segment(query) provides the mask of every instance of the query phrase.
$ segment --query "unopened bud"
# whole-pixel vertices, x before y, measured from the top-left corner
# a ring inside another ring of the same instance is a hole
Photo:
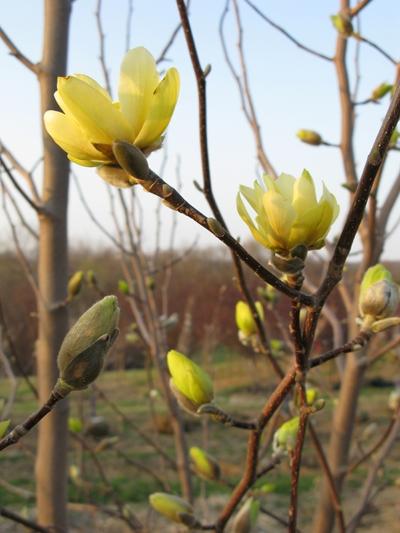
[[[88,270],[86,273],[86,277],[87,283],[91,286],[97,286],[97,279],[94,271],[92,270]]]
[[[214,397],[213,384],[208,374],[186,356],[174,350],[168,351],[167,360],[168,366],[171,376],[170,385],[173,392],[181,406],[191,413],[196,413],[199,407],[204,404],[211,403]]]
[[[376,319],[380,319],[387,318],[393,315],[397,308],[399,301],[399,295],[398,288],[393,281],[391,273],[382,264],[377,264],[366,271],[363,278],[360,289],[359,306],[361,318],[370,317]]]
[[[233,522],[232,529],[232,533],[251,533],[254,527],[258,517],[259,513],[260,505],[259,501],[249,497],[240,509],[235,518]]]
[[[389,147],[392,148],[396,146],[398,141],[400,137],[400,133],[397,129],[395,130],[394,130],[391,136],[389,144]]]
[[[236,305],[235,314],[236,324],[238,328],[240,333],[246,338],[257,333],[257,327],[249,305],[243,301],[238,301]],[[255,307],[258,315],[261,321],[265,320],[264,319],[264,311],[261,302],[255,302]]]
[[[393,86],[394,85],[384,82],[383,82],[374,89],[371,94],[371,99],[373,100],[377,100],[381,99],[392,90]]]
[[[117,337],[118,331],[119,308],[117,298],[113,296],[106,296],[83,314],[68,332],[60,348],[57,360],[60,376],[55,389],[62,394],[72,390],[84,389],[97,378],[103,367],[105,356]]]
[[[148,179],[149,175],[149,168],[147,160],[145,156],[141,150],[135,146],[125,141],[115,141],[112,145],[113,152],[116,159],[119,164],[131,177],[144,181]]]
[[[130,291],[129,290],[129,286],[127,281],[125,280],[119,280],[118,283],[118,289],[121,293],[125,295],[129,295]]]
[[[222,224],[215,219],[210,217],[208,218],[207,219],[207,224],[209,228],[217,237],[221,238],[225,235],[226,231]]]
[[[299,139],[303,142],[307,144],[318,146],[322,143],[322,138],[320,134],[312,130],[300,129],[296,134]]]
[[[68,282],[67,289],[68,296],[68,300],[70,300],[79,294],[81,290],[84,278],[84,272],[82,271],[76,271],[71,277]]]
[[[149,496],[149,503],[157,512],[170,520],[174,522],[187,525],[187,517],[192,517],[194,520],[194,513],[193,508],[190,503],[179,497],[171,494],[159,492],[158,493],[154,493]]]
[[[0,439],[4,436],[7,431],[8,428],[10,424],[10,420],[4,420],[0,421]]]
[[[218,462],[209,454],[200,448],[196,447],[191,447],[189,453],[196,474],[203,478],[207,480],[213,480],[215,481],[220,479],[221,471]]]
[[[353,33],[353,28],[352,23],[349,17],[341,13],[336,14],[330,17],[333,25],[338,32],[345,37],[350,37]]]
[[[293,451],[295,446],[300,420],[298,415],[283,424],[279,429],[275,431],[273,439],[273,452],[276,454],[285,453],[289,453]]]
[[[81,433],[83,429],[83,425],[81,420],[79,418],[73,417],[69,417],[68,420],[68,428],[70,432],[75,433]]]

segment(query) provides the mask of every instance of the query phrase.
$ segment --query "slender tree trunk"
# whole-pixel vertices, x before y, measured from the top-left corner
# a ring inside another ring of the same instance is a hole
[[[40,296],[38,301],[39,323],[39,334],[37,356],[37,366],[39,403],[47,400],[58,376],[56,361],[57,352],[68,328],[67,308],[59,303],[65,299],[68,271],[67,260],[67,214],[69,163],[64,153],[60,150],[43,129],[44,161],[43,185],[42,198],[46,214],[39,217],[40,232],[38,266],[38,275]],[[44,526],[55,526],[58,531],[67,531],[66,505],[67,501],[67,429],[68,403],[64,400],[39,425],[36,467],[36,488],[38,515],[38,522]],[[57,108],[53,96],[56,89],[57,76],[65,75],[67,58],[69,21],[71,5],[70,0],[44,0],[44,33],[43,54],[38,75],[40,88],[41,112]]]

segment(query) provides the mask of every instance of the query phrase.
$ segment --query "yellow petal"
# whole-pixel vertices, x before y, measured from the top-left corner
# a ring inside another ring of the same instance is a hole
[[[308,171],[304,170],[300,178],[295,181],[293,188],[293,199],[292,204],[296,212],[300,215],[308,210],[313,207],[317,205],[317,201],[316,196],[314,183],[312,178]]]
[[[283,245],[287,242],[296,214],[289,200],[282,195],[272,190],[270,190],[264,194],[263,202],[265,211],[270,225],[275,234],[278,236]]]
[[[143,47],[139,47],[128,51],[124,58],[121,66],[118,93],[122,113],[130,126],[131,131],[132,141],[136,138],[143,125],[149,110],[154,91],[159,83],[159,76],[157,72],[155,60],[151,54]]]
[[[144,148],[155,142],[161,135],[169,124],[176,104],[179,92],[179,73],[175,68],[171,68],[155,90],[151,100],[150,106],[142,128],[134,141],[135,145],[140,148]]]
[[[130,130],[124,118],[121,113],[103,93],[81,79],[71,76],[58,79],[58,91],[57,100],[66,114],[76,120],[91,142],[111,144],[113,140],[121,140],[130,141]]]
[[[81,160],[74,157],[69,154],[67,154],[67,158],[72,162],[77,164],[81,166],[88,167],[95,167],[102,163],[86,160]]]
[[[254,238],[261,244],[266,247],[269,247],[268,242],[265,235],[260,232],[256,227],[253,222],[241,198],[240,193],[238,193],[237,198],[237,209],[239,214],[242,219],[248,226]]]
[[[293,176],[286,174],[282,173],[276,180],[272,180],[271,178],[267,176],[264,178],[268,187],[268,190],[274,190],[279,193],[285,198],[291,202],[293,195],[293,188],[296,180]]]
[[[97,151],[89,141],[84,133],[79,127],[75,121],[62,113],[54,111],[47,111],[44,116],[44,122],[46,129],[55,142],[65,151],[71,156],[72,160],[97,161],[106,161],[107,159],[101,152]]]
[[[100,85],[99,83],[89,76],[88,76],[84,74],[74,74],[73,77],[77,78],[83,81],[99,92],[106,98],[112,102],[111,97],[105,88]]]

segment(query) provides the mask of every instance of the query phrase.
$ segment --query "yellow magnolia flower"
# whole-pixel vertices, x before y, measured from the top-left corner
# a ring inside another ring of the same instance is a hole
[[[89,76],[81,74],[58,78],[57,90],[54,97],[63,112],[47,111],[44,116],[45,127],[52,138],[67,154],[71,161],[84,166],[115,165],[116,161],[112,151],[112,143],[117,140],[130,142],[147,154],[160,147],[163,139],[162,135],[170,122],[179,94],[179,74],[175,68],[170,68],[160,82],[154,58],[144,47],[138,47],[127,52],[121,66],[118,93],[119,101],[113,102],[108,92]],[[115,181],[123,181],[122,170],[117,169]]]
[[[221,474],[219,465],[216,459],[202,449],[197,447],[190,447],[189,454],[194,468],[197,474],[201,477],[208,480],[218,480]]]
[[[149,504],[160,514],[172,521],[183,524],[194,523],[195,521],[193,514],[194,513],[193,508],[189,502],[177,496],[168,493],[160,492],[149,495]]]
[[[253,188],[241,186],[237,199],[237,208],[241,217],[248,226],[254,237],[259,243],[275,252],[286,255],[297,246],[302,245],[309,249],[320,249],[324,244],[325,238],[339,211],[339,207],[335,198],[324,185],[321,199],[317,200],[314,182],[308,171],[304,170],[301,176],[296,179],[288,174],[281,174],[277,180],[273,180],[270,176],[264,174],[262,187],[256,180]],[[251,218],[244,204],[241,195],[246,199],[256,214],[255,221]]]

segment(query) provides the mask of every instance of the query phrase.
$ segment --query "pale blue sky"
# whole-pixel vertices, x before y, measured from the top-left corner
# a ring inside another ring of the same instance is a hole
[[[328,141],[338,142],[340,123],[337,88],[333,65],[306,54],[265,23],[242,1],[240,6],[243,19],[245,48],[251,84],[267,153],[278,171],[299,175],[305,167],[318,179],[322,179],[337,196],[343,211],[332,233],[339,231],[347,207],[347,193],[339,186],[344,180],[338,150],[310,147],[299,142],[294,135],[299,128],[317,129]],[[240,183],[251,185],[256,176],[255,150],[252,135],[241,112],[238,93],[224,61],[218,35],[218,22],[226,0],[192,0],[191,19],[202,65],[210,63],[213,68],[208,78],[209,140],[212,171],[215,193],[233,234],[248,238],[248,231],[236,213],[235,198]],[[28,168],[40,157],[38,91],[35,77],[7,53],[6,47],[0,42],[1,97],[0,102],[0,138]],[[167,135],[168,162],[165,179],[173,184],[176,159],[180,155],[183,193],[193,204],[208,212],[200,193],[193,186],[193,179],[201,180],[197,122],[197,101],[194,78],[182,32],[167,56],[181,73],[181,95]],[[333,55],[336,35],[328,17],[338,10],[338,0],[254,0],[260,9],[306,44],[328,55]],[[102,83],[102,76],[98,59],[98,39],[94,16],[96,0],[76,0],[73,5],[68,73],[86,73]],[[177,23],[178,15],[174,0],[135,0],[131,34],[131,47],[144,45],[157,57]],[[34,62],[41,56],[42,0],[0,0],[3,27],[21,49]],[[400,3],[393,0],[375,0],[363,11],[361,33],[378,43],[394,57],[400,58],[398,31],[400,24]],[[125,48],[126,0],[104,0],[103,18],[106,37],[106,58],[111,70],[112,86],[116,89],[119,67]],[[361,66],[360,100],[368,97],[372,89],[383,81],[392,82],[395,73],[393,65],[375,51],[364,45],[361,49]],[[360,170],[389,103],[386,98],[382,104],[360,107],[356,133],[356,157]],[[103,243],[104,239],[85,214],[72,183],[69,215],[71,242]],[[88,199],[104,225],[112,228],[105,188],[93,169],[75,168]],[[180,219],[178,234],[180,244],[187,245],[198,232],[203,243],[211,243],[211,239],[191,221]],[[146,234],[149,245],[154,242],[154,210],[157,200],[142,192],[146,215]],[[382,188],[383,194],[399,170],[400,153],[391,154]],[[230,13],[226,27],[226,35],[235,59],[236,30]],[[0,211],[0,245],[8,241],[10,232],[3,215]],[[157,170],[162,154],[151,155],[150,163]],[[391,256],[400,243],[396,234],[391,241]],[[348,66],[353,70],[354,47],[352,43]],[[165,209],[165,229],[169,226],[170,213]]]

